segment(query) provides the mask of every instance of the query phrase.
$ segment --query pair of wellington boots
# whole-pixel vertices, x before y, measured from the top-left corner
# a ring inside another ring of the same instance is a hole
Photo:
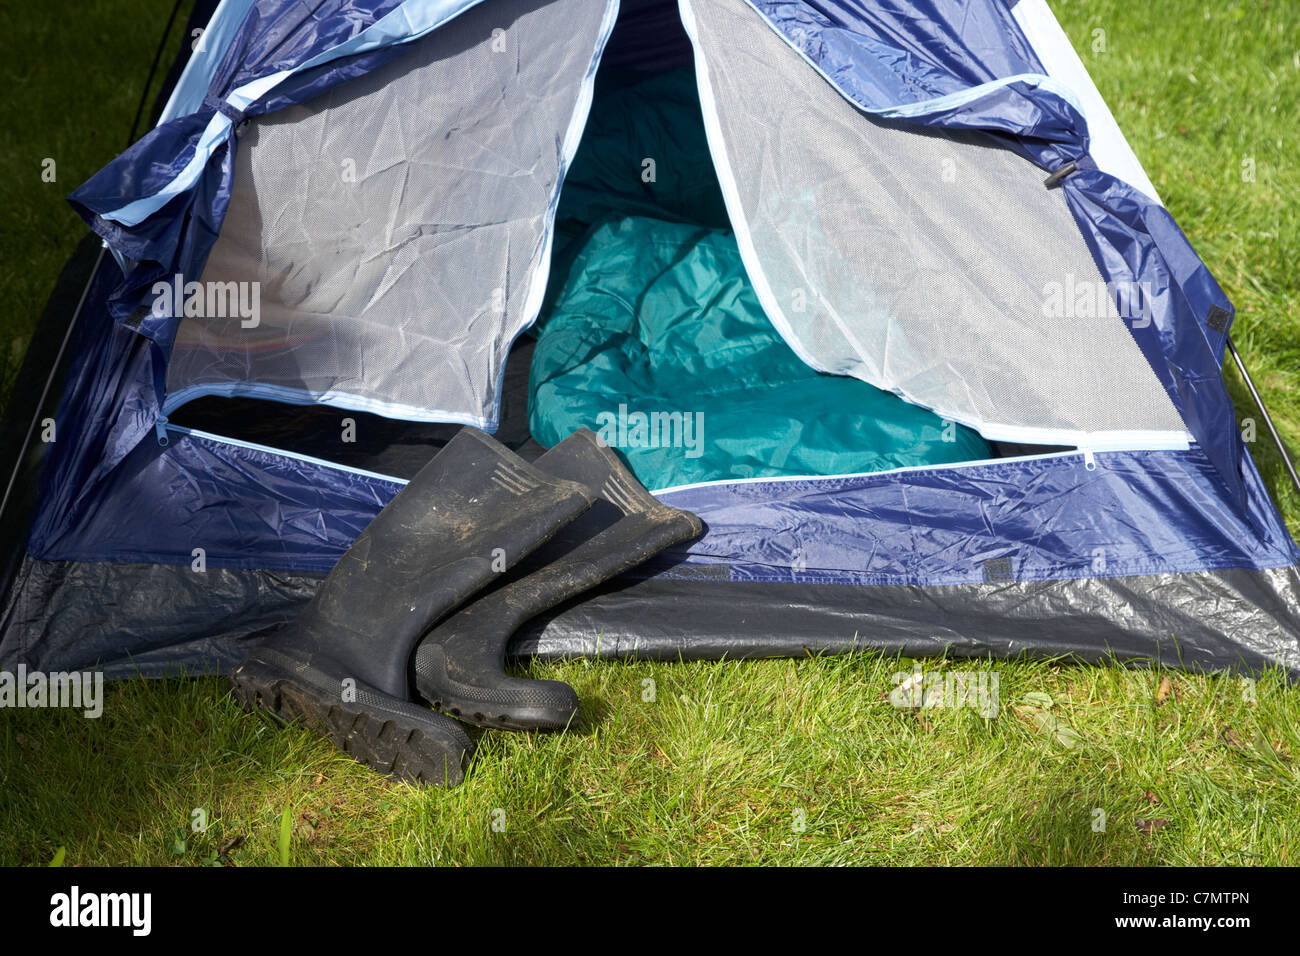
[[[355,759],[379,771],[417,784],[453,785],[463,780],[473,745],[458,719],[475,725],[515,730],[559,730],[576,718],[579,700],[567,683],[509,678],[504,669],[507,643],[525,621],[633,567],[666,548],[700,534],[699,518],[656,501],[589,430],[581,429],[530,465],[479,429],[463,428],[373,520],[346,552],[297,619],[256,646],[230,676],[235,695],[247,708],[262,707],[319,731]],[[440,714],[414,699],[412,682],[420,697]]]

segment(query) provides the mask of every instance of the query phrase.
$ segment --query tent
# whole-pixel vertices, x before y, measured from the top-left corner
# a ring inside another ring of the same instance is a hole
[[[0,624],[0,664],[57,670],[98,665],[110,675],[221,672],[254,640],[292,617],[359,531],[460,425],[482,426],[527,457],[580,424],[600,428],[662,500],[700,515],[706,534],[534,624],[513,645],[519,654],[673,658],[784,656],[862,648],[920,654],[1059,656],[1300,673],[1300,556],[1244,445],[1221,374],[1234,308],[1166,210],[1044,0],[929,0],[912,4],[835,0],[431,0],[221,0],[175,79],[157,124],[69,198],[102,242],[82,288],[64,283],[41,366],[56,373],[36,394],[4,510],[16,540]]]

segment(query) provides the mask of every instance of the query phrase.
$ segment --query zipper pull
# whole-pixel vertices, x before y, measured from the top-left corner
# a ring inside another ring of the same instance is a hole
[[[156,421],[155,426],[156,437],[158,445],[164,447],[169,445],[170,439],[167,433],[168,419],[165,415],[160,414]]]
[[[1084,459],[1084,466],[1087,471],[1095,471],[1097,467],[1094,454],[1091,450],[1083,449]]]

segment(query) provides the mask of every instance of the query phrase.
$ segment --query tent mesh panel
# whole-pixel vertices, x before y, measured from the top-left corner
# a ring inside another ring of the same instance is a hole
[[[849,103],[742,0],[712,0],[691,4],[718,117],[722,145],[738,195],[751,244],[745,259],[764,293],[764,306],[796,352],[820,369],[863,379],[995,436],[1050,439],[1052,433],[1143,431],[1186,433],[1181,419],[1122,319],[1060,191],[1045,189],[1043,171],[989,139],[902,127],[872,118]],[[1040,436],[1025,435],[1020,429],[1045,430]]]
[[[249,392],[240,382],[291,390],[302,400],[331,394],[335,404],[404,417],[466,421],[496,420],[498,379],[509,345],[536,309],[535,276],[542,263],[547,215],[559,180],[564,138],[599,41],[605,4],[569,0],[496,0],[463,13],[376,71],[304,104],[252,121],[240,141],[230,210],[203,277],[205,282],[260,282],[260,322],[246,329],[238,318],[187,318],[181,324],[168,373],[168,390]]]

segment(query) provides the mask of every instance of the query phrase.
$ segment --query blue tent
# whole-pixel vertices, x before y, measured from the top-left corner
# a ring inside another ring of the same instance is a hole
[[[851,649],[1156,661],[1196,669],[1300,667],[1300,557],[1243,443],[1221,371],[1234,308],[1165,208],[1043,0],[939,0],[906,4],[843,0],[518,0],[221,0],[153,128],[69,198],[105,246],[80,299],[64,356],[53,441],[39,442],[23,542],[0,620],[0,662],[52,670],[99,665],[111,675],[220,671],[239,661],[244,643],[291,618],[358,533],[458,425],[482,426],[523,452],[536,445],[527,427],[565,392],[528,382],[559,320],[602,232],[566,230],[585,159],[620,117],[609,104],[642,81],[685,69],[704,159],[672,169],[673,155],[629,155],[637,185],[664,209],[670,180],[684,190],[706,178],[725,217],[691,261],[701,288],[718,279],[703,263],[727,257],[768,347],[794,355],[812,382],[846,379],[969,439],[961,455],[921,463],[785,468],[739,433],[712,438],[729,460],[717,476],[651,490],[705,520],[705,536],[540,621],[515,644],[519,653],[657,657],[780,656]],[[794,420],[781,456],[820,440],[817,420]],[[682,192],[673,219],[706,206]],[[625,395],[601,394],[616,418]]]

